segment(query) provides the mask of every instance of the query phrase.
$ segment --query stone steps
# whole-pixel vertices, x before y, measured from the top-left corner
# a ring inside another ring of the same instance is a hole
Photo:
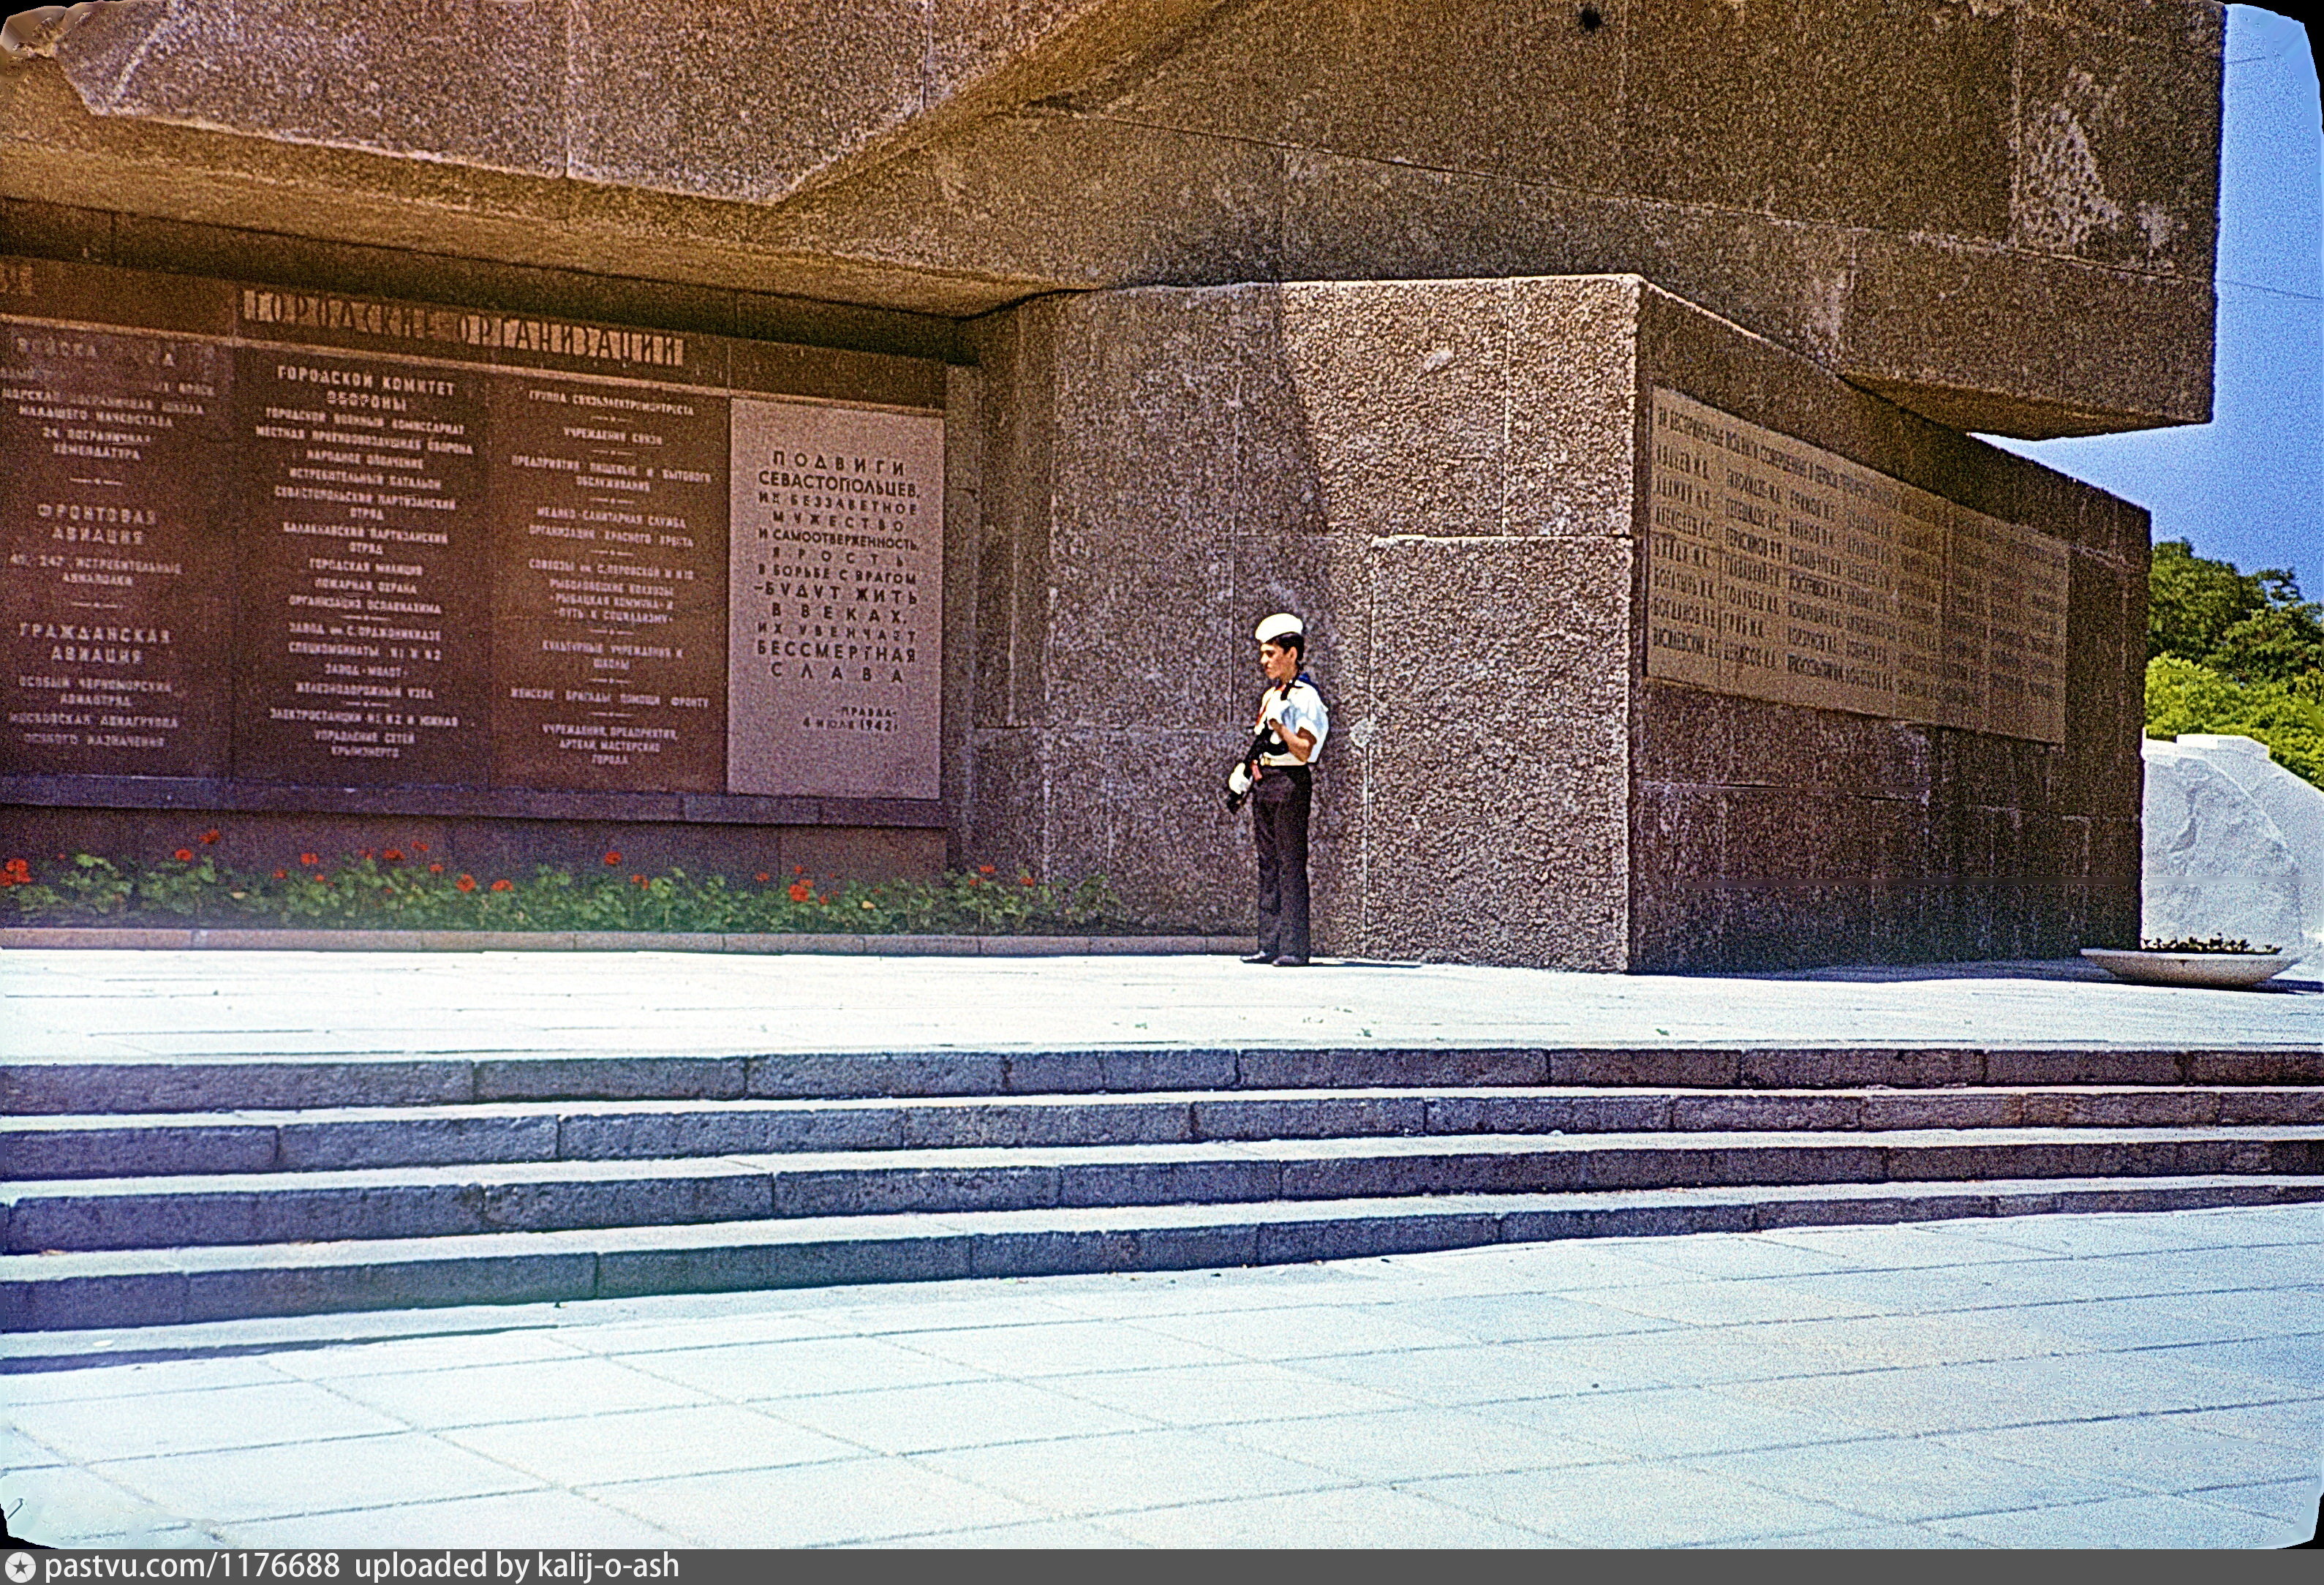
[[[0,1074],[0,1327],[88,1328],[360,1309],[963,1276],[1197,1267],[1378,1254],[1514,1239],[2079,1209],[2146,1209],[2324,1198],[2324,1051],[2056,1049],[1138,1050],[733,1056],[484,1055],[7,1064]]]
[[[33,1331],[174,1324],[238,1318],[496,1303],[530,1303],[859,1283],[1205,1267],[1355,1258],[1530,1240],[2084,1212],[2153,1211],[2324,1201],[2324,1175],[2236,1175],[1645,1190],[1394,1199],[894,1214],[390,1239],[0,1256],[0,1331]]]
[[[1711,1090],[1657,1087],[1415,1088],[929,1097],[912,1100],[555,1101],[0,1118],[0,1178],[23,1180],[305,1171],[488,1163],[644,1160],[802,1150],[867,1150],[1450,1135],[1756,1130],[1859,1132],[1914,1129],[2147,1128],[2324,1124],[2324,1088],[2292,1085],[2132,1085],[1915,1090]]]
[[[1693,1187],[2324,1173],[2324,1126],[2294,1128],[1923,1129],[1859,1132],[1668,1132],[1557,1136],[1476,1135],[796,1153],[671,1160],[521,1163],[11,1183],[0,1191],[0,1247],[9,1253],[420,1238],[853,1215],[1245,1203]]]
[[[1972,1046],[1231,1049],[1215,1048],[592,1056],[529,1053],[447,1056],[385,1052],[360,1058],[233,1057],[148,1062],[23,1061],[0,1066],[0,1116],[466,1104],[526,1101],[907,1098],[1437,1086],[1530,1087],[1647,1086],[1745,1090],[2061,1086],[2259,1086],[2324,1083],[2324,1043],[2277,1049],[2124,1048],[2084,1044],[2006,1050]]]

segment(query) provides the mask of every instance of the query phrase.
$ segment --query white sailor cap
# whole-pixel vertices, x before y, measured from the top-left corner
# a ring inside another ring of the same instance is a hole
[[[1305,624],[1297,615],[1286,613],[1279,613],[1265,618],[1258,626],[1254,635],[1256,642],[1266,643],[1277,640],[1287,635],[1304,635]]]

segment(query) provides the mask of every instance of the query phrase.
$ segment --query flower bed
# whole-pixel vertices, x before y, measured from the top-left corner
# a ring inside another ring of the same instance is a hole
[[[122,862],[82,852],[37,867],[22,856],[0,862],[0,922],[16,925],[255,926],[419,930],[986,935],[1084,935],[1129,932],[1103,876],[1069,883],[1000,874],[989,865],[930,880],[840,881],[816,879],[801,868],[781,876],[761,872],[741,880],[673,869],[653,875],[629,871],[618,851],[604,853],[602,871],[580,876],[543,865],[526,877],[466,871],[433,856],[426,843],[365,851],[329,861],[308,852],[266,872],[225,868],[205,851],[220,840],[214,829],[157,862]]]

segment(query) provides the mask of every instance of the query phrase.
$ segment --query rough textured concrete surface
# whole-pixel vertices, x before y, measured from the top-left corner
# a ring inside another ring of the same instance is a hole
[[[208,223],[290,237],[962,317],[1048,291],[1138,285],[1634,272],[1952,427],[2038,437],[2202,420],[2209,416],[2221,12],[2205,0],[1858,0],[1807,7],[1703,0],[1609,0],[1592,7],[1434,0],[946,0],[927,6],[708,8],[672,0],[415,11],[381,0],[124,0],[88,17],[46,59],[0,69],[0,197],[73,198],[138,222]]]
[[[2145,767],[2144,935],[2164,940],[2221,935],[2305,954],[2310,969],[2324,965],[2324,793],[2273,761],[2263,744],[2246,737],[2185,733],[2173,742],[2147,741],[2143,746]]]
[[[1228,929],[1248,916],[1248,834],[1218,806],[1217,782],[1245,741],[1257,687],[1248,629],[1275,608],[1305,613],[1336,724],[1321,762],[1315,836],[1320,951],[1606,968],[1753,966],[2051,954],[2136,927],[2138,846],[2135,680],[2143,655],[2145,522],[2139,510],[1914,416],[1789,352],[1628,277],[1145,289],[1042,300],[983,322],[986,426],[974,712],[955,840],[1051,871],[1107,872],[1138,908]],[[1646,402],[1662,384],[2070,544],[2071,722],[2062,746],[1733,697],[1645,678],[1637,544],[1645,530]]]

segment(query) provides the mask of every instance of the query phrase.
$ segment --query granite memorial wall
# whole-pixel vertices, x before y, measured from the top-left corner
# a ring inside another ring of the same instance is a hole
[[[0,524],[8,573],[0,598],[5,794],[17,803],[280,808],[310,792],[315,808],[554,815],[557,794],[592,795],[595,816],[632,814],[622,796],[655,796],[651,818],[780,820],[786,797],[928,805],[937,797],[944,519],[944,366],[935,363],[32,259],[0,259]]]

